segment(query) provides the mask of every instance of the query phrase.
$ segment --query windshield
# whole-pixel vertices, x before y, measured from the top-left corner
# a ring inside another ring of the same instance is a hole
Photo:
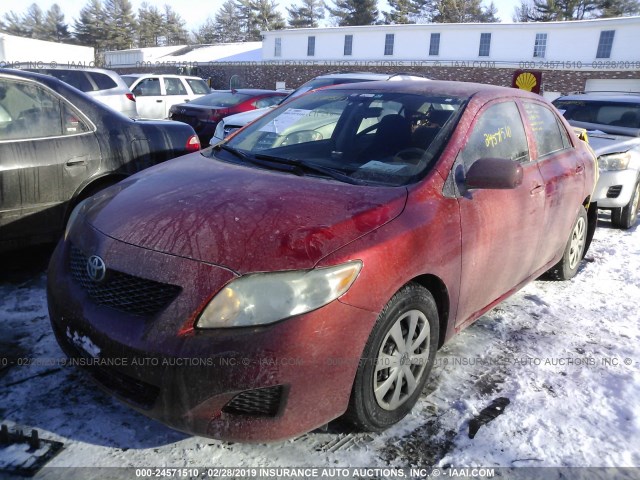
[[[567,120],[596,124],[606,127],[608,126],[638,129],[640,126],[640,102],[636,104],[624,102],[608,101],[578,100],[558,100],[553,103]]]
[[[225,91],[221,92],[214,92],[191,101],[190,104],[219,107],[229,107],[237,105],[253,97],[251,95],[230,91]]]
[[[341,179],[357,183],[374,183],[388,185],[404,185],[423,175],[441,149],[456,122],[463,99],[446,96],[432,96],[402,93],[379,93],[370,91],[341,89],[328,91],[320,90],[294,100],[255,121],[228,141],[225,150],[234,149],[245,157],[260,157],[314,169],[318,172],[318,167],[338,173]],[[227,155],[217,151],[216,155]]]

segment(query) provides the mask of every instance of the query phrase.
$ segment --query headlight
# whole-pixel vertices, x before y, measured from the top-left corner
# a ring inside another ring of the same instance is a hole
[[[197,328],[223,328],[265,325],[296,315],[311,311],[329,303],[347,292],[360,272],[363,264],[359,261],[353,261],[338,266],[301,271],[250,274],[234,280],[215,296],[205,308],[196,324]]]
[[[607,155],[601,155],[598,159],[599,168],[603,170],[622,170],[627,169],[631,158],[630,152],[626,152],[624,153],[619,153]]]
[[[65,228],[64,239],[66,241],[71,230],[73,226],[82,215],[88,206],[88,202],[89,198],[87,198],[77,204],[72,211],[70,215]]]

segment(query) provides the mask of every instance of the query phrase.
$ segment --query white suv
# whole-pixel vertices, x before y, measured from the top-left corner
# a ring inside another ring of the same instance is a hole
[[[571,125],[587,129],[590,143],[598,157],[600,174],[592,200],[597,203],[598,208],[611,210],[611,221],[614,226],[625,229],[630,228],[636,224],[640,203],[640,94],[599,95],[587,93],[560,97],[553,102]]]
[[[426,78],[407,74],[389,74],[362,72],[356,72],[352,73],[335,73],[318,76],[299,87],[281,101],[280,105],[298,96],[315,89],[333,85],[371,81],[414,80],[427,80]],[[214,136],[210,139],[210,144],[214,145],[223,140],[226,136],[260,117],[276,106],[273,106],[240,113],[226,117],[218,123]]]
[[[199,77],[191,76],[150,74],[130,74],[121,76],[136,96],[138,114],[141,118],[156,119],[163,119],[168,118],[170,108],[174,105],[188,102],[212,92],[205,81]]]

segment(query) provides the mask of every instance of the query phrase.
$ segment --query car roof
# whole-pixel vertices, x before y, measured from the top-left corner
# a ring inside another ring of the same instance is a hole
[[[287,92],[277,90],[259,89],[235,89],[231,90],[216,90],[212,91],[209,95],[217,93],[239,93],[249,95],[276,94],[278,94],[283,96],[287,95]]]
[[[337,73],[332,73],[321,75],[314,77],[314,79],[335,78],[361,79],[366,80],[384,80],[388,79],[392,75],[388,74],[369,72],[339,72]]]
[[[69,85],[55,77],[35,72],[12,68],[0,68],[0,75],[9,75],[26,79],[38,81],[48,86],[57,85]]]
[[[593,93],[585,93],[581,94],[573,94],[559,97],[555,100],[565,100],[574,101],[578,100],[583,101],[590,101],[613,102],[621,103],[640,104],[640,94],[635,93],[625,94],[621,93],[619,94],[611,93],[613,94]]]
[[[132,74],[126,74],[120,75],[123,77],[140,78],[144,77],[149,78],[158,77],[162,76],[163,77],[182,78],[187,79],[193,79],[204,80],[200,77],[175,74],[159,74],[137,73]]]
[[[407,80],[403,80],[394,82],[381,81],[354,83],[336,85],[323,88],[322,90],[338,90],[342,89],[387,92],[446,95],[469,98],[473,96],[499,97],[508,96],[524,97],[534,99],[543,100],[543,97],[520,89],[484,84],[467,82],[449,81],[441,81],[433,80],[422,82]]]

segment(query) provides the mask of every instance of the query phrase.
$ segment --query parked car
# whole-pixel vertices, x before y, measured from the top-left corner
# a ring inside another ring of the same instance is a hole
[[[424,80],[428,79],[418,76],[406,74],[389,74],[365,72],[352,72],[350,73],[334,73],[321,75],[305,83],[292,92],[279,103],[283,103],[314,89],[335,85],[350,83],[356,83],[368,81],[377,81]],[[268,112],[270,108],[275,108],[273,106],[227,116],[218,123],[213,136],[210,141],[212,145],[217,143],[225,138],[231,133],[251,122]]]
[[[201,77],[178,75],[138,74],[130,74],[121,76],[137,97],[138,113],[141,118],[164,119],[169,117],[169,109],[174,105],[188,102],[207,94],[211,93],[211,89]]]
[[[59,243],[49,266],[48,291],[50,317],[57,340],[68,356],[86,359],[87,370],[100,385],[145,414],[178,429],[216,438],[257,441],[277,440],[301,434],[342,415],[360,428],[378,432],[401,420],[413,408],[427,381],[438,348],[456,333],[545,270],[564,280],[575,276],[584,252],[587,224],[586,210],[594,184],[595,165],[592,153],[546,99],[521,90],[467,83],[435,82],[375,82],[335,86],[311,92],[273,110],[218,146],[154,167],[87,200],[76,208],[65,239]],[[330,133],[316,128],[318,118],[332,117],[341,112]],[[128,362],[106,366],[113,356]]]
[[[97,68],[59,68],[27,69],[25,70],[52,76],[84,92],[115,110],[131,118],[136,118],[138,114],[136,103],[136,98],[123,79],[115,71]]]
[[[54,77],[16,70],[0,69],[0,206],[0,251],[21,247],[31,243],[40,243],[56,240],[62,230],[73,206],[81,200],[131,174],[163,161],[199,149],[198,139],[191,127],[177,122],[135,121],[119,113]]]
[[[198,134],[203,145],[208,144],[214,133],[217,124],[222,118],[235,113],[267,107],[276,104],[283,98],[287,96],[285,92],[274,90],[248,89],[219,90],[185,104],[180,104],[172,106],[169,111],[169,117],[173,120],[185,122],[192,126]]]
[[[560,110],[571,125],[588,129],[589,142],[598,156],[600,175],[594,195],[598,208],[610,210],[612,224],[620,228],[627,229],[635,225],[637,221],[640,199],[640,94],[630,95],[577,94],[558,98],[553,103]]]

